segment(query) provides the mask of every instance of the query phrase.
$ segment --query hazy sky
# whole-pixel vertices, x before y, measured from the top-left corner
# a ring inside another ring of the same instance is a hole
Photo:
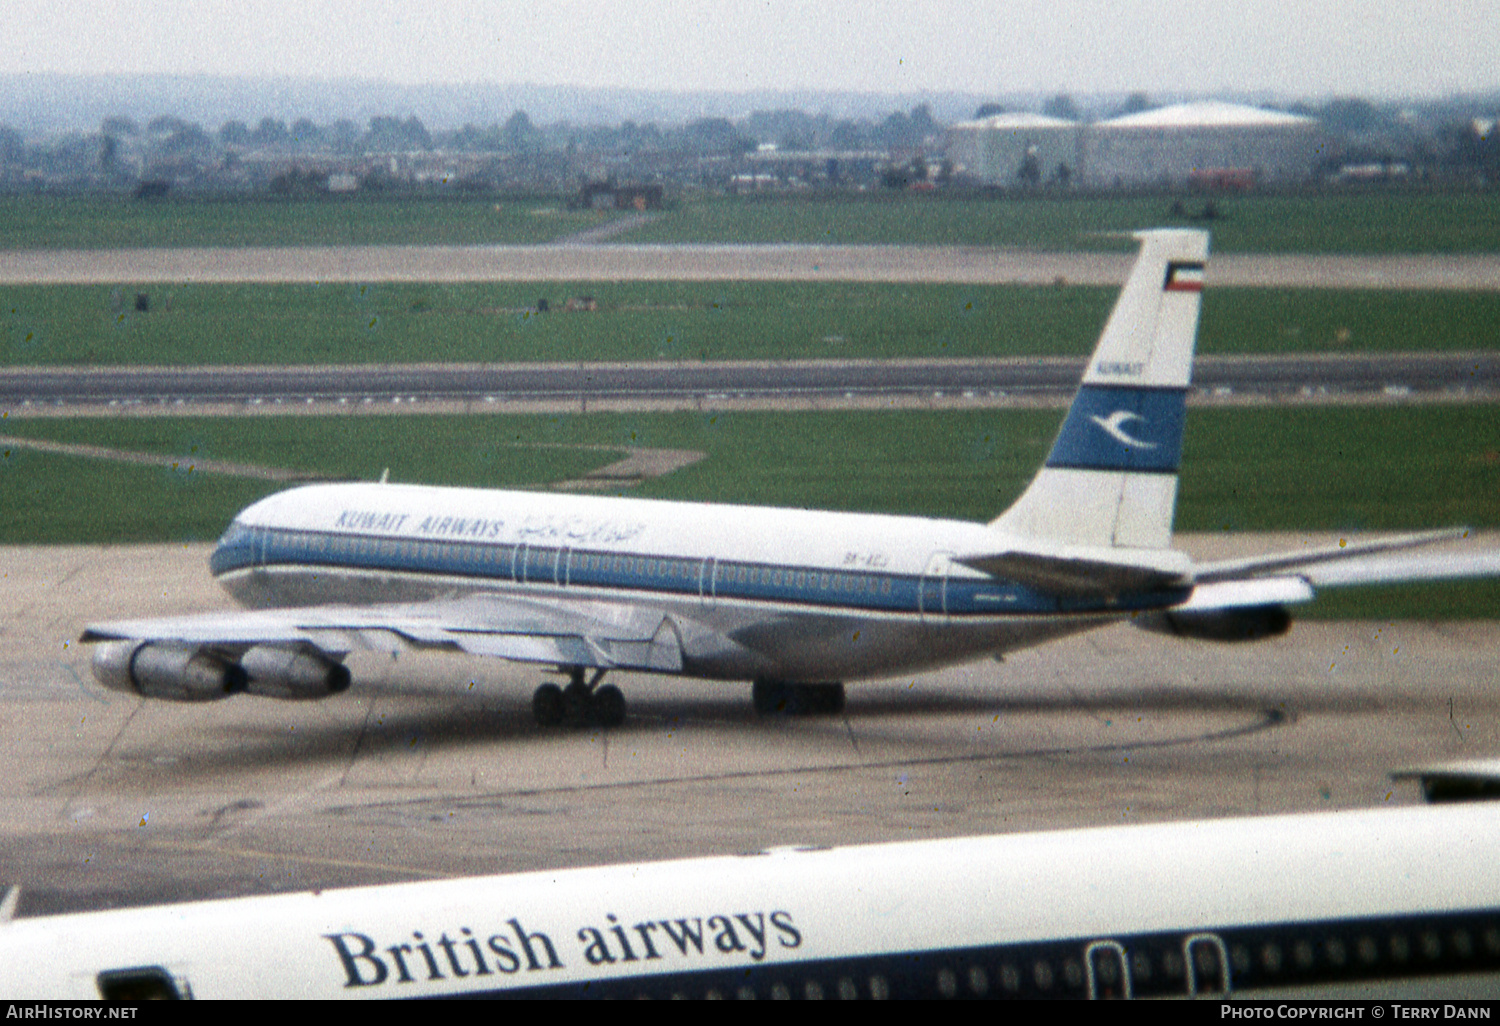
[[[204,0],[44,0],[7,5],[0,72],[147,72],[376,78],[402,83],[495,82],[692,90],[817,89],[898,92],[948,90],[995,93],[1029,90],[1188,92],[1263,90],[1298,96],[1436,94],[1500,89],[1500,0],[1267,0],[1260,2],[1177,0],[963,0],[856,0],[849,2],[634,0],[444,0],[257,0],[245,3]]]

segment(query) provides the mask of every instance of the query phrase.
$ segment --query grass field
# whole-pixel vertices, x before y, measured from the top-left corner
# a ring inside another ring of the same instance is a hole
[[[1118,294],[1113,288],[835,283],[641,283],[343,285],[16,286],[0,288],[0,365],[73,365],[603,361],[1086,355]],[[1198,351],[1211,354],[1341,351],[1482,350],[1500,346],[1500,293],[1214,289],[1205,294]],[[597,310],[565,312],[568,297],[592,296]],[[135,310],[136,293],[147,295],[149,311]],[[552,312],[534,313],[540,298],[548,299]]]
[[[489,487],[539,484],[574,477],[632,447],[686,448],[707,452],[708,459],[663,478],[647,481],[634,494],[670,498],[989,519],[1013,499],[1040,464],[1061,420],[1062,411],[975,411],[656,413],[646,414],[76,419],[4,419],[0,432],[169,455],[181,461],[215,459],[294,469],[338,479],[374,479],[388,467],[393,480]],[[1452,406],[1194,409],[1189,416],[1177,526],[1185,530],[1391,529],[1456,524],[1500,527],[1500,440],[1484,407]],[[18,509],[41,489],[58,490],[57,511],[76,510],[71,528],[48,516],[3,522],[8,539],[64,540],[111,539],[115,505],[86,472],[53,473],[48,457],[17,449],[3,457],[5,505]],[[211,495],[227,477],[147,471],[162,480],[139,504]],[[217,533],[232,509],[219,506],[204,514],[201,532]]]
[[[1131,248],[1128,240],[1099,236],[1104,232],[1127,232],[1149,227],[1190,226],[1210,228],[1215,252],[1282,252],[1357,253],[1494,251],[1500,248],[1500,193],[1364,193],[1297,196],[1261,195],[1213,198],[1219,216],[1209,221],[1174,214],[1172,197],[1117,197],[952,198],[939,193],[913,196],[881,194],[810,202],[804,198],[722,198],[697,200],[621,237],[623,241],[669,243],[697,242],[979,245],[1061,250]],[[1207,200],[1200,197],[1181,200],[1186,215],[1201,214]]]
[[[393,480],[491,487],[529,485],[575,477],[635,446],[699,449],[710,454],[704,461],[633,490],[646,497],[875,511],[987,520],[1018,495],[1040,463],[1060,422],[1060,410],[874,413],[594,414],[587,416],[188,418],[41,420],[5,419],[4,432],[157,453],[180,458],[175,471],[9,449],[0,459],[0,506],[17,513],[0,520],[0,544],[204,540],[215,538],[239,508],[282,485],[187,471],[192,460],[210,458],[300,469],[334,478],[374,480],[388,467]],[[1186,531],[1385,530],[1456,525],[1500,527],[1500,440],[1486,411],[1465,405],[1391,408],[1199,409],[1190,414],[1176,525]],[[1500,607],[1500,585],[1480,584],[1352,597],[1333,595],[1314,610],[1342,616],[1430,615],[1429,596],[1443,596],[1446,616],[1494,616]]]
[[[614,214],[566,210],[561,201],[444,198],[398,199],[380,197],[301,199],[263,197],[231,200],[181,198],[141,200],[120,196],[0,196],[0,250],[178,247],[537,244],[607,222]]]
[[[878,192],[808,197],[693,197],[619,239],[626,242],[912,244],[1007,246],[1046,249],[1127,249],[1128,243],[1096,234],[1189,223],[1213,229],[1215,252],[1493,252],[1500,248],[1500,193],[1391,191],[1215,197],[1218,216],[1209,222],[1173,214],[1173,197],[1042,196],[1016,197]],[[371,196],[292,200],[266,197],[234,200],[179,198],[145,201],[116,196],[72,197],[0,197],[0,249],[291,245],[456,245],[546,242],[619,216],[611,213],[568,212],[561,201],[450,197],[395,198]],[[1202,214],[1205,198],[1182,197],[1185,214]]]

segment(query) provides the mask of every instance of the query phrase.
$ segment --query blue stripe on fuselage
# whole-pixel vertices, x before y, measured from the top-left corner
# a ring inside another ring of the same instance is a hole
[[[1061,598],[1003,580],[847,571],[757,563],[490,543],[439,541],[276,529],[242,529],[229,531],[210,559],[215,576],[260,567],[339,567],[355,570],[487,580],[508,584],[631,592],[643,602],[654,596],[693,600],[757,602],[834,610],[950,617],[1131,611],[1166,606],[1186,598],[1184,588],[1103,598]]]

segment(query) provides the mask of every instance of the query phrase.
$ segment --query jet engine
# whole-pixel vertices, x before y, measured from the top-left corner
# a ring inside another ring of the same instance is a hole
[[[246,689],[246,673],[239,665],[196,646],[163,642],[122,641],[99,646],[94,655],[91,668],[97,680],[107,688],[146,697],[185,702],[215,701]]]
[[[246,689],[249,694],[285,700],[307,700],[324,698],[345,691],[351,683],[350,671],[345,665],[308,650],[288,647],[256,646],[244,654],[239,665],[248,678]]]
[[[1221,609],[1186,611],[1158,611],[1137,616],[1132,621],[1138,628],[1152,632],[1203,640],[1226,642],[1253,641],[1285,634],[1289,629],[1292,617],[1285,606],[1275,604]]]

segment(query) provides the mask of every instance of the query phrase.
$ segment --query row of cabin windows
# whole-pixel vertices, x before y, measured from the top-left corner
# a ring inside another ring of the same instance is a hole
[[[1295,982],[1297,975],[1357,979],[1452,973],[1481,967],[1500,958],[1500,927],[1473,931],[1461,927],[1448,930],[1382,931],[1314,931],[1288,942],[1228,943],[1215,934],[1196,934],[1182,943],[1128,954],[1132,991],[1147,994],[1226,993],[1235,982],[1226,976],[1226,968],[1252,987]],[[1121,957],[1086,949],[1083,957],[1046,957],[986,964],[966,958],[930,971],[926,979],[910,980],[925,991],[949,998],[1073,993],[1096,997],[1122,997],[1129,993],[1124,985],[1125,947],[1107,941],[1091,948],[1113,948]],[[797,980],[785,977],[766,986],[709,987],[698,993],[674,992],[672,997],[806,999],[891,997],[892,983],[878,972],[865,977],[812,975]],[[1188,959],[1192,959],[1192,984],[1188,982]],[[1221,964],[1227,954],[1230,967]]]
[[[754,588],[790,589],[872,597],[892,594],[891,576],[803,570],[739,563],[718,563],[711,580],[703,577],[705,560],[653,558],[535,547],[399,540],[314,532],[277,531],[269,537],[267,556],[283,552],[388,561],[439,563],[479,570],[500,570],[516,581],[591,584],[590,577],[629,575],[697,590],[711,587],[720,592],[738,585]]]

